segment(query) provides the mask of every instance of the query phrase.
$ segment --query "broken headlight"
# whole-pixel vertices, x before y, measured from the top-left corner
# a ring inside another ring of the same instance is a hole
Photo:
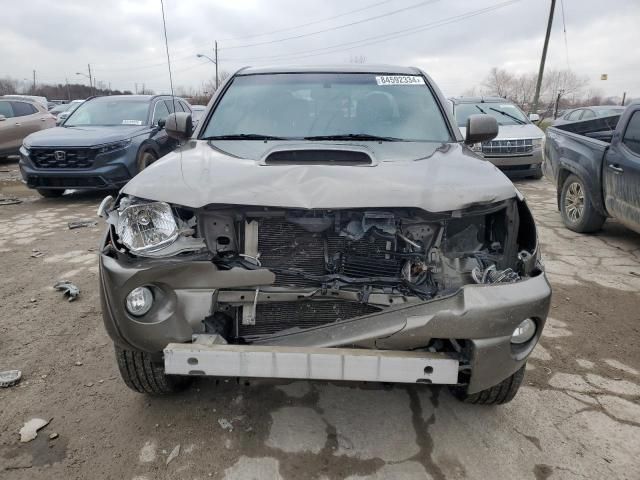
[[[170,205],[163,202],[153,202],[129,205],[119,213],[116,230],[120,240],[133,254],[156,251],[163,248],[174,242],[178,238],[179,230]]]

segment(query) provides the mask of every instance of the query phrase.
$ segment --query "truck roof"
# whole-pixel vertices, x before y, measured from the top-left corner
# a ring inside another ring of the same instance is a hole
[[[420,70],[415,67],[407,67],[392,65],[385,65],[351,64],[347,65],[343,64],[337,64],[335,65],[293,65],[275,66],[253,67],[245,67],[238,71],[237,75],[267,74],[284,73],[377,73],[407,75],[417,75],[421,74]]]

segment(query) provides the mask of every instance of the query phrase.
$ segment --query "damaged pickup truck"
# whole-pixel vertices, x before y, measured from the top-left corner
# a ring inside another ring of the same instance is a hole
[[[498,131],[496,120],[488,115],[470,115],[463,139],[441,93],[425,73],[415,68],[358,66],[329,68],[245,68],[228,79],[210,103],[194,132],[188,112],[168,116],[166,133],[184,141],[182,146],[140,173],[124,187],[117,198],[106,197],[98,211],[109,222],[100,257],[101,298],[105,327],[114,341],[119,368],[126,385],[137,391],[156,395],[180,390],[195,376],[250,377],[447,384],[459,399],[474,403],[497,404],[511,401],[522,382],[526,361],[541,335],[549,308],[551,290],[540,263],[535,224],[526,203],[510,181],[492,164],[476,156],[467,145],[492,139]]]

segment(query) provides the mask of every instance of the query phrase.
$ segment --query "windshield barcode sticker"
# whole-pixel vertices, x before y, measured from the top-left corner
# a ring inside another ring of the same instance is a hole
[[[376,76],[376,81],[378,85],[425,85],[424,77],[418,76],[410,76],[393,75],[389,76]]]
[[[122,121],[122,125],[141,125],[144,123],[140,120],[129,120],[125,119],[123,120]]]

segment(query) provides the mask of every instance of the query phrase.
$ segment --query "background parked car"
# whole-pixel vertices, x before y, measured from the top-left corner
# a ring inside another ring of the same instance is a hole
[[[85,101],[83,100],[74,100],[66,104],[60,105],[51,110],[51,113],[56,116],[56,125],[60,125],[74,110]]]
[[[48,113],[45,107],[39,103],[27,100],[9,99],[5,97],[0,97],[0,157],[13,154],[17,154],[24,138],[34,132],[55,126],[55,117]]]
[[[547,178],[556,184],[558,203],[563,222],[567,228],[581,233],[594,232],[600,229],[607,217],[611,217],[640,234],[640,197],[639,193],[640,179],[640,101],[628,106],[621,115],[598,118],[548,128],[546,132],[544,172]]]
[[[531,122],[539,120],[538,114],[532,114],[529,118],[513,103],[505,99],[497,97],[459,97],[450,99],[458,126],[464,137],[467,119],[474,114],[487,114],[495,117],[499,125],[499,135],[491,141],[473,145],[473,150],[481,154],[488,160],[506,173],[512,176],[542,178],[541,164],[542,160],[542,141],[545,133]]]
[[[11,94],[9,95],[5,95],[1,98],[7,99],[24,100],[36,102],[43,106],[47,111],[49,107],[49,103],[46,97],[29,95],[23,95]]]
[[[22,176],[29,187],[37,189],[40,194],[46,197],[61,196],[66,188],[95,189],[118,189],[144,168],[176,147],[179,142],[168,137],[164,129],[164,123],[167,116],[175,111],[191,113],[190,107],[184,100],[167,96],[135,95],[93,97],[83,102],[67,119],[62,126],[34,134],[26,138],[20,151],[20,168]]]
[[[606,116],[619,115],[624,111],[624,107],[620,106],[598,106],[582,107],[564,111],[553,123],[554,126],[571,122],[582,121]]]
[[[192,115],[192,119],[194,126],[195,127],[198,123],[204,114],[206,110],[206,106],[200,105],[191,105]]]

